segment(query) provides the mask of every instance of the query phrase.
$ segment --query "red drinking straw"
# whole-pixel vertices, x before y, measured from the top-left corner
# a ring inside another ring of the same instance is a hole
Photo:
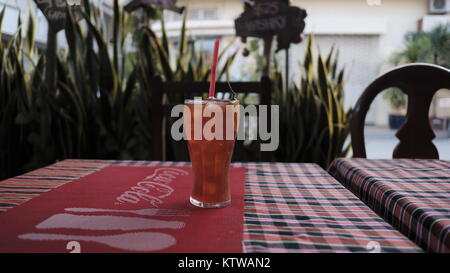
[[[209,98],[213,98],[215,97],[216,79],[216,72],[218,60],[218,56],[220,44],[220,40],[218,38],[215,42],[214,53],[212,62],[211,77],[209,93]]]

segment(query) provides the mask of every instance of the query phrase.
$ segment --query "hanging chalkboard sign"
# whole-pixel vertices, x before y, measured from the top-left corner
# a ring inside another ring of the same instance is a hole
[[[288,0],[260,0],[256,1],[246,1],[244,12],[235,21],[236,35],[242,37],[245,42],[247,37],[255,37],[265,39],[270,39],[274,36],[277,36],[278,46],[277,51],[289,48],[291,43],[300,43],[302,39],[301,36],[305,27],[305,18],[307,17],[307,13],[305,10],[298,7],[290,6]]]
[[[69,6],[72,10],[76,19],[81,19],[81,0],[34,0],[34,1],[38,7],[43,13],[47,20],[50,26],[57,31],[62,30],[65,26],[65,22],[67,14],[66,11],[66,7]]]
[[[144,8],[144,9],[148,7],[160,8],[173,11],[182,14],[185,8],[183,7],[177,7],[176,4],[177,0],[132,0],[124,7],[127,12],[132,12],[140,8]]]

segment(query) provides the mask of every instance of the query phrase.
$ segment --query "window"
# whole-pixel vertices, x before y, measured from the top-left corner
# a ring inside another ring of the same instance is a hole
[[[187,16],[189,20],[213,20],[218,18],[217,9],[213,8],[207,8],[203,9],[194,9],[188,10],[188,16]],[[171,11],[164,11],[164,16],[165,20],[169,22],[172,21],[181,21],[183,17],[182,15]]]
[[[204,19],[212,20],[213,19],[217,19],[217,9],[204,9],[203,11],[203,15]]]
[[[200,52],[212,54],[213,50],[214,50],[215,38],[207,37],[209,38],[196,37],[195,42],[194,41],[196,50],[200,51]]]
[[[192,9],[194,10],[189,10],[188,13],[188,19],[192,20],[196,20],[201,19],[201,10],[197,9]]]
[[[170,22],[172,22],[181,21],[183,17],[182,14],[181,14],[174,12],[165,10],[164,13],[164,17],[165,21]]]

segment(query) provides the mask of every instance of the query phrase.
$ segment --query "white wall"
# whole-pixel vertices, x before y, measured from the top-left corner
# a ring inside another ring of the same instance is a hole
[[[347,69],[346,106],[353,106],[367,85],[381,73],[391,66],[389,60],[392,54],[402,48],[404,34],[410,31],[417,30],[419,21],[427,12],[427,0],[383,0],[380,6],[369,6],[365,0],[342,0],[338,1],[328,0],[317,1],[309,0],[296,0],[292,3],[306,8],[309,14],[307,21],[307,33],[312,33],[316,35],[317,44],[326,52],[333,42],[341,52],[341,61]],[[383,125],[387,124],[387,115],[389,108],[386,102],[380,96],[374,104],[367,118],[368,122]]]

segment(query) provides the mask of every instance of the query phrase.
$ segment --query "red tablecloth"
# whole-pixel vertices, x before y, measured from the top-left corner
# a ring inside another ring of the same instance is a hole
[[[338,182],[318,166],[313,164],[250,163],[246,164],[233,164],[233,166],[245,168],[245,186],[242,240],[241,244],[244,252],[422,252],[421,249],[393,228]],[[0,203],[4,212],[15,207],[19,208],[31,203],[35,197],[49,195],[64,184],[78,183],[80,178],[96,173],[109,166],[144,166],[177,167],[189,166],[188,163],[135,162],[127,161],[99,161],[67,160],[27,174],[0,182]],[[206,233],[211,227],[206,223],[198,229]],[[62,238],[64,245],[72,238]],[[0,225],[7,225],[11,223],[2,222],[0,214]],[[79,228],[73,228],[71,232],[80,232]],[[120,220],[113,226],[124,224]],[[191,238],[200,242],[201,238],[193,237]],[[217,221],[229,221],[228,217]],[[98,199],[105,198],[99,193]],[[209,251],[208,247],[200,251]],[[25,232],[35,232],[33,229]],[[81,251],[90,251],[82,248]],[[88,182],[85,189],[89,188]],[[0,241],[0,245],[5,243]]]
[[[190,167],[139,166],[108,166],[94,173],[50,191],[0,215],[0,222],[5,224],[0,225],[0,252],[57,252],[66,251],[66,241],[79,241],[84,252],[113,252],[128,251],[151,252],[242,252],[243,216],[243,195],[245,176],[245,168],[231,168],[230,172],[232,204],[226,208],[216,209],[199,209],[189,203],[192,181],[192,171]]]

